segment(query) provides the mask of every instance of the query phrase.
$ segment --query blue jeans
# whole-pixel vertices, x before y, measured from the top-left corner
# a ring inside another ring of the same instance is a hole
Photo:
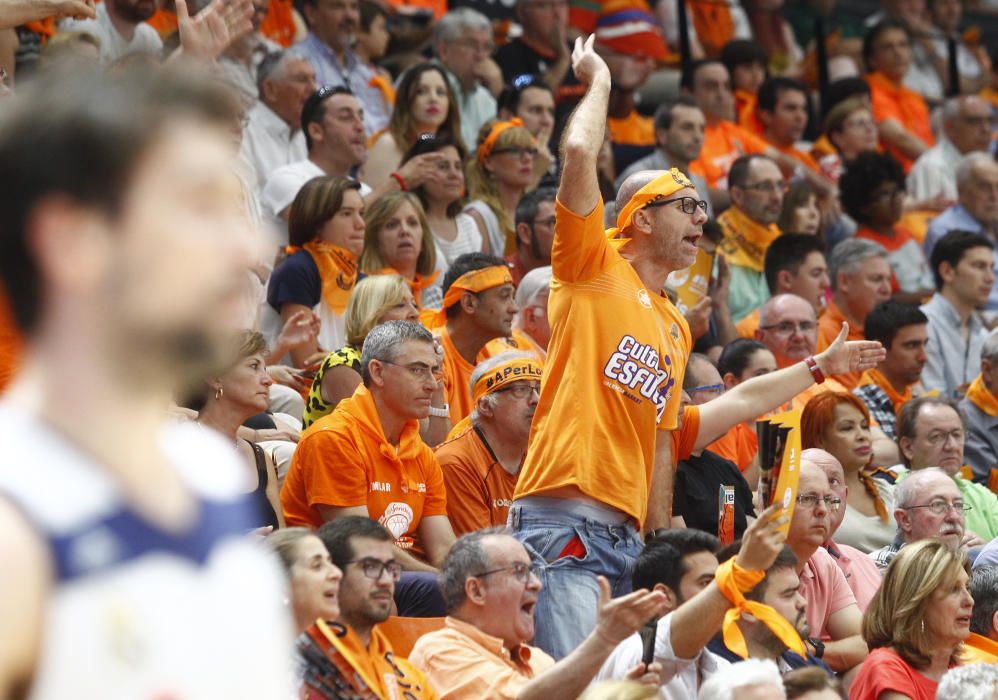
[[[631,592],[631,577],[634,561],[643,546],[633,524],[611,525],[591,519],[576,516],[559,509],[515,504],[510,511],[509,521],[514,537],[524,544],[537,562],[543,565],[541,575],[542,586],[535,611],[535,644],[556,659],[561,659],[575,649],[594,629],[598,614],[599,590],[596,575],[607,577],[614,597]],[[580,558],[573,555],[558,557],[576,535],[585,554]]]

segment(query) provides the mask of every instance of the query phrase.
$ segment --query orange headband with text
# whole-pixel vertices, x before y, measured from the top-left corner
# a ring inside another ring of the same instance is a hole
[[[632,223],[633,214],[653,201],[660,198],[666,197],[684,188],[695,188],[694,184],[679,169],[673,168],[646,184],[635,193],[619,213],[617,219],[617,226],[606,231],[608,238],[615,238],[619,235],[626,233]]]
[[[484,164],[485,160],[491,155],[494,149],[498,138],[500,134],[509,129],[515,127],[524,127],[523,121],[519,118],[515,117],[508,121],[497,121],[493,124],[489,133],[485,140],[478,149],[477,156],[479,164]]]
[[[473,388],[473,400],[476,404],[482,396],[493,393],[515,382],[522,381],[540,381],[542,374],[542,365],[534,358],[517,358],[500,364],[478,379]]]

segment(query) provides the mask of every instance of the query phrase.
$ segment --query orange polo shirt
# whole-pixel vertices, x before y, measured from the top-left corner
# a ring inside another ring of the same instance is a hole
[[[705,129],[704,142],[699,158],[691,164],[691,171],[704,176],[710,187],[726,189],[728,172],[731,166],[740,156],[753,153],[763,153],[768,147],[768,143],[763,139],[731,121],[719,120],[712,124],[708,123]]]
[[[841,310],[834,302],[830,300],[824,314],[820,318],[818,324],[818,342],[819,348],[828,347],[835,339],[841,330],[841,324],[846,320]],[[850,391],[859,385],[862,372],[857,371],[846,374],[837,375],[836,379]],[[860,341],[865,339],[863,326],[850,323],[847,341]]]
[[[447,492],[447,513],[456,536],[487,527],[505,525],[516,484],[517,476],[508,472],[499,462],[480,432],[474,427],[469,427],[460,434],[437,447],[434,453],[440,465]]]
[[[473,409],[470,381],[475,366],[464,359],[457,349],[444,326],[439,329],[439,336],[443,353],[443,369],[445,389],[452,424],[456,424],[469,415]]]
[[[608,240],[603,228],[602,201],[587,216],[579,216],[557,202],[555,236],[552,254],[553,279],[548,306],[552,332],[539,402],[535,413],[527,457],[518,482],[515,499],[573,485],[589,497],[633,516],[640,523],[645,520],[658,431],[677,428],[683,378],[692,343],[688,325],[678,309],[656,290],[648,290],[632,266],[618,253],[619,242]]]
[[[373,398],[369,390],[361,384],[350,398],[343,400],[332,413],[319,419],[303,433],[293,455],[291,465],[281,492],[281,502],[288,526],[319,527],[323,522],[316,506],[349,507],[366,506],[369,515],[391,531],[398,546],[421,558],[425,556],[417,536],[417,529],[423,517],[447,514],[445,488],[441,471],[432,451],[419,436],[419,420],[413,419],[404,426],[397,448],[386,440]]]
[[[930,148],[935,142],[931,127],[927,104],[921,95],[899,83],[895,83],[880,72],[867,73],[866,79],[871,91],[872,110],[875,120],[878,124],[893,118],[904,128],[919,138]],[[906,174],[910,171],[914,161],[892,146],[886,148],[902,165]]]

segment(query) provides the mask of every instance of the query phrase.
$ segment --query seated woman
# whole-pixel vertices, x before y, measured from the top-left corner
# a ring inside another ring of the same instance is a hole
[[[928,106],[921,95],[904,86],[902,82],[910,67],[912,60],[910,35],[906,25],[901,21],[888,19],[881,22],[868,31],[864,39],[863,52],[868,71],[866,78],[871,90],[872,110],[882,145],[901,163],[905,173],[909,172],[916,158],[935,143],[930,123]]]
[[[413,146],[422,133],[447,135],[460,144],[460,117],[455,98],[443,70],[439,65],[427,62],[412,67],[403,73],[398,85],[396,103],[388,127],[373,137],[363,171],[364,181],[376,189],[396,172],[402,162],[404,153]],[[406,182],[406,187],[413,190],[423,182]]]
[[[847,164],[864,152],[878,150],[879,138],[877,127],[868,101],[859,97],[853,97],[842,101],[830,110],[825,120],[824,133],[828,140],[835,148],[836,152],[821,156],[818,160],[820,171],[833,182],[838,182]]]
[[[276,530],[284,525],[283,514],[279,499],[276,468],[259,445],[237,437],[238,430],[248,419],[267,410],[269,399],[269,388],[273,382],[268,373],[265,360],[266,342],[259,332],[245,331],[239,336],[236,362],[228,371],[207,381],[207,393],[195,420],[198,424],[216,430],[229,439],[246,464],[248,491],[259,504],[259,526],[271,526]]]
[[[795,233],[821,236],[821,211],[818,205],[818,201],[813,189],[809,183],[803,180],[793,180],[784,196],[781,214],[776,224],[782,233]]]
[[[859,225],[854,237],[868,239],[880,244],[888,251],[888,259],[894,273],[893,290],[898,300],[916,303],[933,293],[934,281],[920,246],[910,232],[899,224],[903,211],[905,192],[905,178],[901,167],[891,155],[865,151],[851,162],[839,182],[841,203],[844,209]]]
[[[963,552],[953,552],[939,539],[927,539],[905,545],[888,567],[880,587],[864,615],[863,636],[870,649],[870,654],[861,666],[850,688],[850,700],[934,700],[939,681],[948,669],[958,664],[963,642],[969,635],[974,602],[969,591],[970,568]]]
[[[357,259],[364,245],[364,205],[358,181],[336,177],[317,177],[306,183],[296,196],[290,208],[289,223],[290,255],[276,267],[269,281],[262,325],[269,336],[276,336],[284,322],[303,311],[316,315],[319,326],[318,334],[309,336],[289,350],[290,363],[300,369],[324,356],[326,348],[338,348],[344,344],[344,311],[357,277]]]
[[[366,275],[396,274],[401,276],[408,282],[416,305],[421,309],[438,308],[442,305],[441,270],[438,266],[435,243],[422,207],[414,194],[405,192],[395,192],[384,195],[374,202],[365,214],[366,226],[363,249],[359,259],[360,270]]]
[[[483,247],[482,235],[472,216],[461,211],[465,187],[464,171],[465,151],[450,135],[423,135],[405,155],[403,164],[420,155],[428,153],[438,153],[443,157],[438,163],[438,177],[427,181],[412,191],[419,199],[423,207],[437,247],[438,259],[448,268],[458,256],[472,252],[480,252]]]
[[[333,564],[329,552],[321,539],[305,527],[291,527],[273,533],[265,539],[266,544],[277,554],[289,579],[289,600],[292,610],[296,636],[310,627],[318,619],[333,621],[337,619],[340,613],[338,593],[342,572]]]
[[[842,466],[848,493],[844,517],[836,536],[836,541],[856,548],[867,554],[892,542],[897,532],[897,524],[892,513],[893,493],[893,475],[882,469],[872,467],[873,451],[869,413],[865,404],[853,394],[838,392],[825,392],[815,396],[806,405],[801,416],[801,435],[802,449],[820,448],[834,456]]]
[[[534,139],[518,118],[510,121],[495,121],[487,123],[480,129],[475,161],[469,165],[467,174],[470,200],[465,209],[475,220],[485,242],[484,251],[500,257],[513,254],[516,248],[514,214],[521,197],[534,180],[534,162],[538,152]]]

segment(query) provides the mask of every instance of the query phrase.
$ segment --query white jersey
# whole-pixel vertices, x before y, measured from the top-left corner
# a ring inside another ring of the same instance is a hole
[[[272,699],[290,697],[287,667],[292,641],[292,624],[282,604],[286,587],[276,560],[244,534],[254,525],[252,505],[245,496],[245,470],[226,441],[192,425],[178,425],[163,429],[162,448],[198,500],[201,515],[188,533],[166,533],[131,510],[113,479],[76,446],[34,418],[0,406],[0,444],[4,448],[0,471],[0,498],[11,501],[47,543],[55,573],[45,615],[43,640],[30,698],[89,698],[133,700]]]

